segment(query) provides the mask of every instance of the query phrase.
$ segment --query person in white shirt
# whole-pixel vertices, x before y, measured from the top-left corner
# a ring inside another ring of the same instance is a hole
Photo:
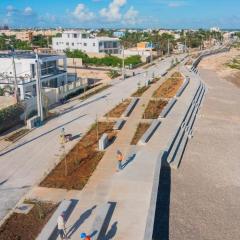
[[[58,217],[57,222],[58,231],[60,236],[62,240],[66,238],[65,227],[65,212],[61,212],[63,213]]]

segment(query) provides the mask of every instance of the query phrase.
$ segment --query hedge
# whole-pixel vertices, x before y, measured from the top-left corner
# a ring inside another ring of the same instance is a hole
[[[20,116],[24,113],[24,109],[22,105],[20,104],[16,104],[0,110],[0,133],[4,132],[13,127],[21,122]]]

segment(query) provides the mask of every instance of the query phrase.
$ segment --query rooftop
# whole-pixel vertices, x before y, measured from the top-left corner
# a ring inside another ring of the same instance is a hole
[[[21,59],[36,59],[36,54],[32,52],[15,52],[14,55],[16,58]],[[42,59],[52,57],[59,57],[59,55],[47,54],[38,54],[39,59]],[[0,58],[11,58],[13,55],[12,51],[7,53],[0,53]]]

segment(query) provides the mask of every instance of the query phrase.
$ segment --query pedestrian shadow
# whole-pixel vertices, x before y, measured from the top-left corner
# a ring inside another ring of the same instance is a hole
[[[82,114],[84,115],[81,115],[67,122],[56,127],[41,134],[31,139],[17,145],[12,148],[9,149],[3,152],[0,152],[0,157],[5,155],[17,149],[34,141],[38,140],[38,139],[43,137],[47,135],[52,132],[62,128],[63,127],[77,120],[86,116],[86,114]]]
[[[169,217],[170,205],[171,183],[171,169],[169,165],[166,161],[162,161],[162,163],[159,180],[159,184],[158,189],[156,206],[154,224],[153,235],[152,239],[155,240],[169,240]]]
[[[79,228],[84,222],[85,220],[89,218],[93,211],[96,207],[96,205],[91,208],[87,210],[82,214],[81,215],[77,221],[72,225],[67,234],[67,237],[70,238]]]
[[[81,137],[81,134],[76,134],[78,135],[71,136],[70,141],[76,140],[77,139]]]
[[[134,159],[136,155],[135,153],[130,156],[128,158],[122,165],[122,169],[126,168],[128,164],[130,164]]]
[[[117,226],[118,222],[116,220],[112,225],[110,229],[103,238],[102,240],[109,240],[113,239],[113,238],[116,234],[117,230]]]

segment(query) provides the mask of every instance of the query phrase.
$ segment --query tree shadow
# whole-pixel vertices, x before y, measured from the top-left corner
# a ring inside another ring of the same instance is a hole
[[[156,206],[154,224],[153,235],[152,239],[155,240],[169,240],[169,223],[170,205],[171,183],[171,169],[169,165],[166,161],[163,161],[162,164],[160,174],[159,182],[157,199]]]
[[[79,218],[72,226],[69,230],[67,234],[68,237],[70,238],[79,228],[87,218],[89,218],[92,213],[92,212],[96,207],[96,205],[91,208],[87,210],[82,214],[81,215]]]

